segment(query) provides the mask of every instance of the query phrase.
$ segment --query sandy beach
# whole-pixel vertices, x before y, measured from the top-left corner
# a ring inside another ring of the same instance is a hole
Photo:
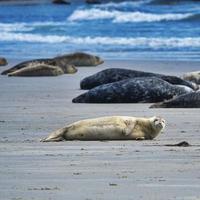
[[[85,77],[107,68],[118,67],[175,75],[179,75],[188,71],[199,70],[200,62],[162,61],[118,61],[108,60],[103,65],[95,67],[78,67],[78,73],[71,75],[64,75],[56,77],[22,78],[0,76],[0,172],[0,200],[7,200],[62,200],[66,199],[75,200],[134,200],[140,199],[157,200],[200,200],[200,176],[199,171],[200,155],[200,109],[149,109],[149,104],[72,104],[71,99],[84,92],[79,89],[80,80]],[[54,130],[62,127],[66,124],[83,119],[110,115],[146,116],[147,117],[157,115],[166,119],[167,126],[163,134],[151,141],[95,141],[91,142],[83,141],[70,141],[55,143],[42,143],[38,141]],[[188,141],[192,146],[186,147],[176,147],[164,146],[168,144],[174,144],[182,141]],[[0,68],[1,72],[10,66]]]

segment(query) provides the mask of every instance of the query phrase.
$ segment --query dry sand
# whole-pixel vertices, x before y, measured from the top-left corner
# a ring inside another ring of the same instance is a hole
[[[149,109],[149,104],[72,104],[71,99],[82,92],[79,88],[80,79],[108,67],[122,67],[171,74],[181,74],[185,72],[199,69],[200,63],[196,62],[160,62],[108,61],[97,67],[79,68],[79,73],[72,75],[65,75],[57,77],[25,78],[0,76],[0,184],[0,200],[7,200],[87,200],[135,200],[139,199],[152,200],[200,200],[200,109]],[[53,131],[69,123],[82,119],[102,116],[106,115],[117,115],[146,116],[159,115],[165,118],[167,122],[166,130],[153,141],[116,141],[102,142],[70,141],[55,143],[40,143],[39,140]],[[163,146],[167,144],[172,144],[186,140],[194,146],[188,147],[173,147]],[[7,67],[0,67],[1,72]]]

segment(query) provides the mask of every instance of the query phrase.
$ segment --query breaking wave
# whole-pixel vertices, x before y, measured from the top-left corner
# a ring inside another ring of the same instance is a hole
[[[139,37],[135,38],[115,37],[76,37],[68,36],[48,35],[44,36],[44,35],[35,34],[9,33],[4,32],[6,33],[0,33],[0,41],[15,41],[28,42],[49,43],[65,43],[69,44],[86,45],[99,45],[110,46],[127,45],[127,47],[135,47],[139,49],[142,48],[151,48],[155,49],[166,48],[182,48],[186,47],[199,48],[200,46],[200,37],[192,38],[188,37],[182,38],[151,38]]]
[[[69,16],[68,21],[74,21],[91,20],[95,20],[110,19],[115,23],[137,22],[149,22],[168,21],[172,21],[181,20],[192,17],[193,15],[192,13],[188,13],[182,14],[181,13],[175,14],[171,13],[167,14],[155,14],[142,12],[136,11],[138,12],[125,12],[117,11],[103,10],[95,8],[92,9],[81,10],[77,10],[73,12],[71,16]]]
[[[35,29],[36,28],[40,27],[44,27],[53,26],[51,27],[66,25],[66,22],[38,22],[26,23],[20,22],[22,23],[0,23],[0,32],[15,32],[17,31],[22,32],[31,31]]]
[[[139,1],[129,1],[114,3],[116,2],[111,2],[103,4],[99,4],[94,6],[96,8],[102,8],[106,9],[111,8],[117,8],[115,9],[120,8],[120,9],[123,8],[128,8],[141,6],[143,4],[149,3],[152,1],[150,0],[141,0]]]

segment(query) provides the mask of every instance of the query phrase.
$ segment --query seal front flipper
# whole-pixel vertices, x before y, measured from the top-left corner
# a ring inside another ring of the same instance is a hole
[[[39,140],[42,142],[57,142],[65,140],[64,135],[64,133],[68,130],[68,126],[67,128],[63,128],[56,131],[52,133],[46,138]]]
[[[125,120],[124,123],[125,123],[125,127],[124,132],[123,132],[125,136],[126,136],[130,135],[135,127],[136,123],[129,120]]]

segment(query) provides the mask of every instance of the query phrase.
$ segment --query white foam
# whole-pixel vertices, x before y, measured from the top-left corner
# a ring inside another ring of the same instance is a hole
[[[64,42],[69,44],[86,45],[98,45],[113,46],[111,47],[126,45],[127,47],[146,48],[158,49],[161,48],[185,48],[187,47],[200,48],[200,37],[192,38],[188,37],[182,38],[152,38],[138,37],[134,38],[118,37],[77,37],[67,36],[49,35],[29,34],[17,33],[1,32],[0,35],[0,41],[15,41],[28,42],[49,43],[62,43]]]
[[[92,20],[110,19],[114,22],[116,23],[135,22],[147,22],[160,21],[179,20],[185,19],[192,16],[194,14],[189,13],[183,14],[171,14],[173,13],[165,14],[155,14],[140,12],[125,12],[113,10],[114,11],[107,10],[103,10],[95,8],[92,9],[80,10],[73,11],[75,12],[67,19],[70,21]]]
[[[141,4],[145,4],[146,3],[151,2],[151,0],[142,0],[138,1],[129,1],[114,3],[116,2],[111,2],[103,4],[99,4],[94,6],[96,8],[127,8],[141,6]]]
[[[20,23],[0,23],[0,32],[12,32],[21,31],[19,32],[31,31],[38,27],[53,26],[61,26],[66,24],[66,22],[37,22],[27,23],[24,22]]]
[[[68,40],[68,37],[63,36],[59,36],[49,35],[45,36],[37,34],[31,34],[15,33],[3,32],[1,33],[0,34],[0,41],[13,41],[30,42],[47,43],[60,43],[65,41]]]
[[[0,23],[0,32],[4,32],[2,31],[6,32],[19,31],[23,32],[24,31],[30,31],[33,29],[30,27],[26,27],[26,24],[24,23]]]

